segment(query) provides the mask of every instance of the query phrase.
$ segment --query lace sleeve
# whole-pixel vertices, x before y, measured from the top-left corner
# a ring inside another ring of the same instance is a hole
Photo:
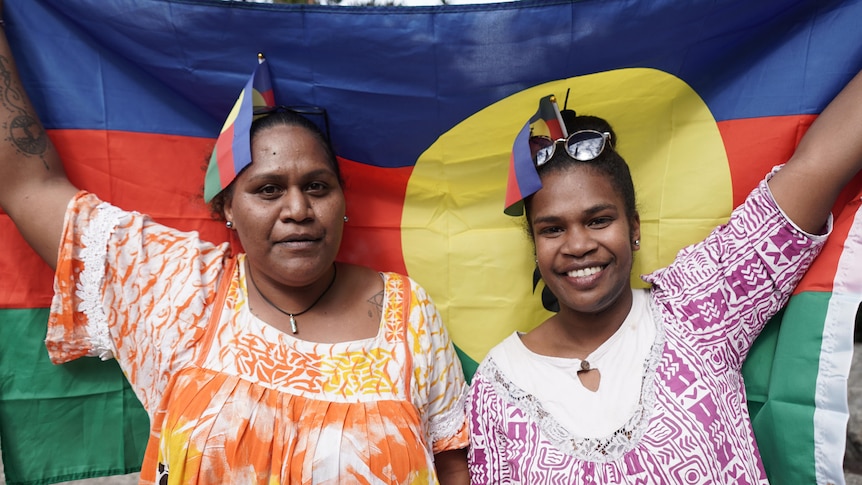
[[[54,285],[55,289],[45,345],[53,362],[60,363],[84,356],[115,357],[144,405],[154,405],[172,372],[190,359],[197,328],[205,322],[210,310],[206,305],[211,299],[227,253],[227,245],[216,246],[199,240],[196,233],[186,233],[163,226],[140,214],[122,210],[100,200],[94,195],[81,192],[73,199],[67,211]]]

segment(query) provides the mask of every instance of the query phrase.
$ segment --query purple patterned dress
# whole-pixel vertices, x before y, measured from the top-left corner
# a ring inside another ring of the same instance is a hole
[[[657,335],[644,364],[640,398],[630,419],[618,430],[604,437],[583,437],[565,428],[544,409],[539,399],[517,387],[488,355],[473,378],[468,404],[471,421],[470,473],[473,484],[701,484],[768,484],[751,427],[741,369],[745,356],[764,325],[784,304],[825,241],[826,236],[812,236],[796,228],[778,208],[764,180],[750,195],[744,204],[734,211],[728,223],[717,228],[701,243],[683,249],[672,264],[643,278],[652,285],[650,307]]]

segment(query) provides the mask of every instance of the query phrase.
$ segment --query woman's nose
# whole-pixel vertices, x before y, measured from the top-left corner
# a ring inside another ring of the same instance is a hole
[[[597,243],[588,229],[584,228],[569,228],[564,235],[565,239],[563,246],[563,252],[576,257],[580,257],[585,255],[596,249]]]
[[[298,222],[306,220],[310,217],[310,210],[311,206],[308,199],[300,188],[289,188],[282,198],[281,220],[292,220]]]

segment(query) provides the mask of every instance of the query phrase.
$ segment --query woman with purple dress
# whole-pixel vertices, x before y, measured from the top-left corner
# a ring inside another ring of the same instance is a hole
[[[522,201],[527,228],[534,244],[537,267],[547,289],[557,298],[559,311],[528,333],[514,333],[490,351],[473,378],[468,403],[471,422],[470,469],[472,484],[617,483],[768,483],[749,418],[741,369],[750,347],[769,319],[781,309],[832,231],[830,210],[843,186],[862,168],[862,77],[859,73],[815,120],[788,162],[773,169],[732,214],[727,223],[715,229],[704,241],[681,250],[672,264],[645,276],[649,289],[631,289],[630,278],[634,253],[640,248],[640,224],[629,167],[614,149],[616,134],[605,120],[587,115],[568,118],[561,138],[533,137],[530,141],[534,165],[542,187]]]

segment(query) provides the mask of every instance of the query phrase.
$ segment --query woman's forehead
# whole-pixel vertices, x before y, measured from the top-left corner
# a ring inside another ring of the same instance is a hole
[[[584,164],[573,164],[567,167],[545,173],[542,177],[543,187],[533,195],[530,205],[532,212],[552,208],[556,208],[560,210],[573,210],[575,206],[583,208],[593,207],[597,205],[605,205],[623,206],[622,196],[611,181],[609,176],[601,171],[589,168]]]

